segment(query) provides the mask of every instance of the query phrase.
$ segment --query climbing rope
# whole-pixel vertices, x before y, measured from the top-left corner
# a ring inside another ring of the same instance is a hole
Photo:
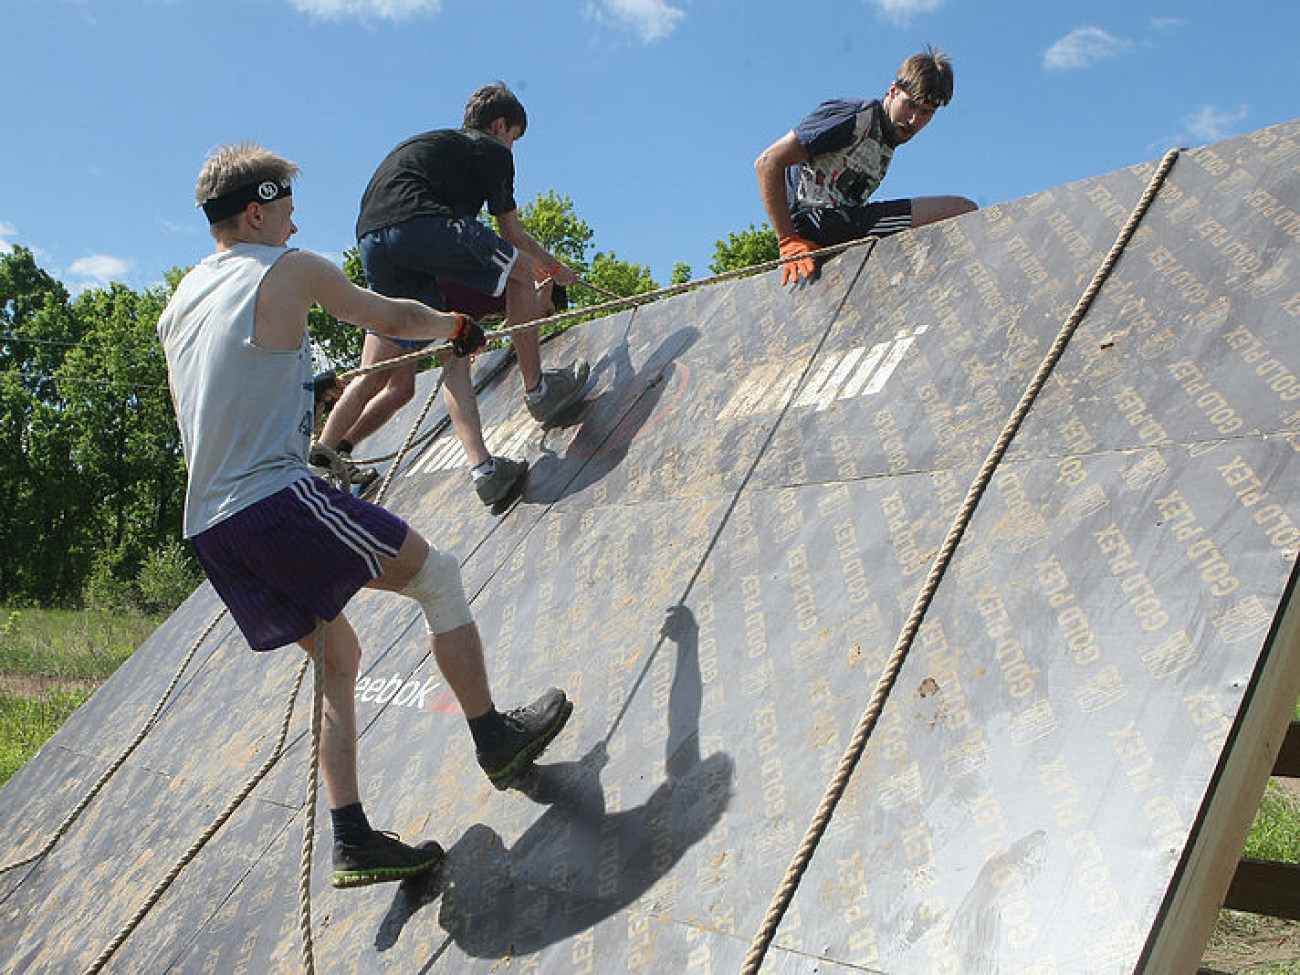
[[[99,972],[111,957],[149,912],[183,870],[198,854],[272,768],[282,755],[294,709],[291,705],[284,714],[276,744],[272,753],[240,792],[176,863],[163,880],[159,882],[137,911],[95,961],[86,969],[86,975]],[[297,695],[310,659],[305,655],[296,675],[291,701]]]
[[[823,259],[860,245],[871,237],[849,241],[797,256],[776,259],[663,288],[628,296],[619,296],[584,281],[582,285],[613,299],[603,303],[571,309],[546,317],[486,332],[487,338],[493,340],[509,337],[522,331],[539,328],[544,325],[558,325],[581,318],[595,317],[628,308],[651,303],[660,299],[741,277],[750,276],[777,268],[792,261],[810,259]],[[451,349],[448,341],[426,347],[395,357],[341,372],[337,378],[345,382],[359,376],[385,371],[406,363],[430,357]]]
[[[314,973],[314,946],[311,916],[311,872],[315,834],[315,813],[317,801],[323,693],[322,660],[324,621],[318,618],[314,636],[315,658],[313,689],[313,706],[311,716],[311,741],[307,793],[305,801],[305,819],[299,890],[303,972]],[[298,690],[295,685],[294,697]]]
[[[164,691],[154,709],[136,736],[123,750],[82,799],[57,827],[38,851],[28,857],[0,866],[0,874],[25,866],[45,856],[67,832],[107,782],[125,763],[127,759],[145,738],[154,725],[188,665],[201,645],[224,615],[224,610],[215,615],[188,651],[175,675]]]
[[[1140,199],[1093,278],[1066,321],[983,464],[941,546],[890,657],[801,844],[785,875],[760,927],[752,940],[742,970],[742,975],[756,975],[780,923],[858,763],[879,718],[939,584],[987,486],[1022,423],[1098,293],[1118,261],[1176,161],[1179,150],[1170,150],[1163,158]]]

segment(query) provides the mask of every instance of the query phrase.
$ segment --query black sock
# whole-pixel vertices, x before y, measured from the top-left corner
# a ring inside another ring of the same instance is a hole
[[[476,718],[466,719],[477,750],[489,750],[497,745],[506,729],[502,716],[495,707],[491,707],[486,713]]]
[[[351,846],[361,845],[367,840],[372,830],[360,801],[346,806],[330,810],[335,841]]]
[[[342,454],[346,454],[350,455],[352,453],[354,446],[348,439],[341,439],[336,452]]]

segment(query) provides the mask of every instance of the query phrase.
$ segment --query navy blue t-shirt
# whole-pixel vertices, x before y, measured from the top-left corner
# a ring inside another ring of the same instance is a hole
[[[883,108],[879,100],[837,99],[822,103],[794,128],[794,134],[809,158],[802,165],[790,167],[786,175],[787,199],[791,213],[801,209],[864,205],[883,179],[893,156],[893,148],[887,143],[881,121]]]

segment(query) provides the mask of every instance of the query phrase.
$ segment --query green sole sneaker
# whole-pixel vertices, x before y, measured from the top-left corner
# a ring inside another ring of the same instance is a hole
[[[494,748],[477,752],[478,763],[497,790],[506,790],[528,768],[565,726],[573,710],[573,705],[562,691],[552,687],[531,705],[508,712],[502,715],[508,729],[504,740]]]
[[[439,844],[430,840],[414,847],[401,842],[395,834],[375,831],[364,845],[353,846],[335,842],[333,850],[333,867],[332,886],[339,889],[352,888],[399,881],[432,870],[442,863],[446,855]]]

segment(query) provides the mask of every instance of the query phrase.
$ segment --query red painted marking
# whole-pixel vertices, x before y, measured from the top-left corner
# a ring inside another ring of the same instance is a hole
[[[645,399],[644,390],[631,411],[623,418],[597,450],[589,452],[578,447],[584,425],[580,425],[571,443],[569,452],[571,456],[593,458],[610,453],[625,450],[631,442],[653,427],[678,404],[684,395],[690,380],[690,367],[681,363],[675,363],[671,380],[671,387],[658,397],[654,411],[643,419],[639,414]]]

